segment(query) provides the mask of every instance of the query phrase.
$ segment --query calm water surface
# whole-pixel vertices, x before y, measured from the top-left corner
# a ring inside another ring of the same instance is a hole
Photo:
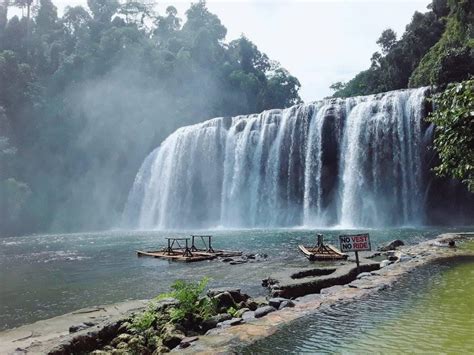
[[[256,343],[240,352],[247,354],[263,354],[270,353],[293,354],[303,353],[326,354],[412,353],[433,354],[472,354],[474,350],[474,258],[460,260],[439,262],[418,269],[401,279],[393,288],[379,292],[361,301],[328,307],[313,315],[294,322],[272,336]]]
[[[174,279],[197,279],[207,275],[212,278],[211,286],[238,286],[252,295],[264,294],[266,290],[261,287],[261,280],[279,268],[287,266],[305,266],[309,263],[297,250],[298,243],[313,243],[315,231],[302,229],[213,231],[215,248],[241,250],[247,253],[266,253],[269,257],[265,261],[232,266],[218,261],[208,261],[190,264],[179,263],[150,258],[136,258],[136,249],[155,249],[163,247],[167,236],[190,233],[144,232],[130,232],[122,231],[95,233],[39,235],[16,237],[0,237],[0,330],[9,328],[69,312],[79,308],[133,299],[149,298],[167,290]],[[398,238],[414,243],[454,229],[425,229],[412,229],[369,230],[374,246]],[[323,231],[328,241],[342,233],[359,231],[328,230]]]

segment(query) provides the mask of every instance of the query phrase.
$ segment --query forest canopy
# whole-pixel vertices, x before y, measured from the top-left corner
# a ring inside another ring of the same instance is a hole
[[[334,90],[334,97],[345,97],[371,94],[410,87],[418,87],[432,85],[443,87],[452,82],[459,82],[467,79],[474,74],[474,0],[433,0],[426,13],[415,12],[410,23],[406,27],[405,31],[397,40],[397,34],[391,29],[384,30],[376,43],[380,46],[380,50],[372,55],[370,68],[359,73],[353,78],[347,82],[339,82],[332,84],[330,88]]]
[[[0,215],[5,216],[0,223],[0,233],[24,233],[34,231],[63,231],[108,228],[118,221],[135,173],[146,155],[176,128],[212,117],[251,113],[271,108],[284,108],[300,102],[298,80],[244,36],[230,42],[225,41],[227,30],[218,17],[209,11],[204,0],[192,4],[183,18],[172,5],[163,13],[156,13],[154,5],[140,1],[88,0],[88,7],[66,7],[63,16],[58,16],[57,8],[51,0],[40,0],[36,7],[31,0],[0,0]],[[22,9],[23,16],[8,16],[13,7]]]

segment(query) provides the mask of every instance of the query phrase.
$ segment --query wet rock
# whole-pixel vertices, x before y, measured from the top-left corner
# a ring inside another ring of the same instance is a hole
[[[391,261],[389,260],[384,260],[380,262],[380,268],[383,268],[391,264]]]
[[[232,261],[228,264],[233,265],[238,265],[243,264],[248,262],[248,260],[243,259],[239,259],[237,260]]]
[[[221,261],[225,263],[231,262],[235,260],[234,259],[230,257],[225,257],[227,258],[223,258]]]
[[[361,279],[361,278],[373,276],[372,275],[370,272],[364,272],[362,273],[361,273],[357,275],[357,279]]]
[[[276,310],[273,306],[269,306],[269,305],[267,306],[259,307],[254,313],[255,318],[259,318],[264,316]]]
[[[379,248],[380,251],[385,251],[394,250],[401,246],[405,245],[405,243],[401,240],[397,239],[392,241],[386,245]]]
[[[252,259],[252,260],[256,259],[256,255],[254,254],[247,254],[244,256],[248,259]]]
[[[290,307],[294,307],[295,305],[293,301],[289,300],[284,300],[286,301],[281,302],[278,308],[280,310],[284,308]]]

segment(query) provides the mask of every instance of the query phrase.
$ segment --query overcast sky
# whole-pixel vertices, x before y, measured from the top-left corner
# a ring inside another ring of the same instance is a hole
[[[237,38],[243,33],[271,58],[278,61],[301,81],[301,96],[304,101],[312,101],[328,96],[331,92],[328,87],[331,83],[348,80],[360,71],[369,67],[371,54],[377,50],[376,41],[382,31],[389,27],[395,30],[400,36],[416,10],[424,12],[430,0],[272,0],[242,0],[238,1],[224,0],[217,1],[207,0],[208,8],[219,17],[228,30],[227,41]],[[184,18],[184,13],[191,1],[178,0],[173,2],[158,2],[158,11],[164,14],[164,9],[171,4],[177,8],[181,17]],[[65,6],[85,5],[88,0],[52,0],[61,13]]]

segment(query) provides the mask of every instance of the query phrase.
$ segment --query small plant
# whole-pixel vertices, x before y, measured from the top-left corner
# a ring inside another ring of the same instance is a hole
[[[173,322],[178,322],[197,315],[205,320],[215,314],[216,310],[216,306],[214,301],[206,297],[202,297],[209,280],[208,278],[204,278],[198,282],[187,282],[182,280],[178,280],[171,286],[172,292],[160,295],[155,299],[160,300],[170,297],[174,298],[178,301],[178,305],[170,310],[170,315]]]
[[[235,317],[235,315],[237,311],[238,310],[233,307],[230,307],[227,311],[227,312],[230,316]]]
[[[146,330],[151,327],[156,320],[156,313],[151,306],[147,310],[134,316],[130,327],[131,330],[135,330],[141,332],[145,331]]]

